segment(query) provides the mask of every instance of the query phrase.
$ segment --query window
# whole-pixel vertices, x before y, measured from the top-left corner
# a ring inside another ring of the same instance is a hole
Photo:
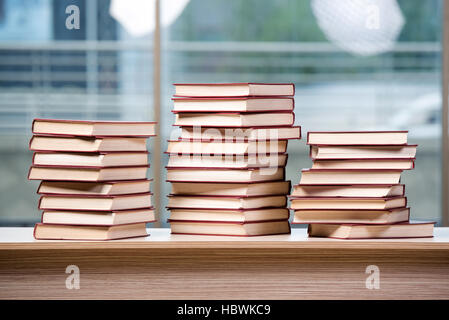
[[[361,12],[346,10],[344,15],[330,7],[323,7],[329,1],[257,0],[185,0],[173,1],[161,0],[161,42],[154,47],[152,33],[140,34],[136,23],[135,36],[110,14],[111,1],[101,0],[36,0],[32,2],[4,0],[0,2],[0,168],[2,176],[0,183],[0,225],[31,225],[38,220],[36,184],[25,180],[32,154],[27,151],[31,120],[36,117],[49,117],[87,119],[154,120],[153,91],[153,49],[161,48],[161,83],[160,130],[161,150],[165,151],[172,130],[171,97],[173,93],[172,82],[294,82],[296,86],[296,124],[301,125],[304,133],[311,130],[397,130],[408,129],[410,142],[419,144],[415,170],[402,174],[413,218],[442,220],[441,111],[442,1],[398,0],[388,11],[387,20],[376,20],[376,12],[382,17],[383,7]],[[299,181],[300,169],[312,166],[305,140],[289,142],[287,175],[294,185]],[[352,23],[361,16],[366,18],[367,30],[358,32],[371,44],[360,48],[344,41]],[[78,5],[81,13],[81,29],[74,31],[65,29],[65,8],[72,3]],[[154,201],[159,205],[161,226],[167,226],[166,196],[171,189],[161,171],[161,198]],[[167,154],[151,154],[163,169],[168,160]],[[154,22],[154,9],[150,10],[146,1],[147,21]],[[371,33],[371,29],[382,28],[382,23],[387,23],[389,32]],[[339,2],[340,9],[345,9],[346,2]]]

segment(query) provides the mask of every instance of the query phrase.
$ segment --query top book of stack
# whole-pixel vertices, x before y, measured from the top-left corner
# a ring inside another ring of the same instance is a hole
[[[175,83],[175,97],[239,97],[262,96],[266,96],[270,97],[277,96],[294,96],[295,92],[294,84],[290,83],[220,83],[208,84],[200,83],[184,84]]]
[[[34,135],[47,135],[70,136],[97,137],[146,137],[155,136],[155,122],[134,122],[112,121],[94,121],[72,120],[44,119],[34,119],[32,127],[32,131]]]

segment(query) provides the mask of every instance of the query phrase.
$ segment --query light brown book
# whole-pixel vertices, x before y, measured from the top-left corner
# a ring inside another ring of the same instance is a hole
[[[253,168],[276,167],[285,167],[287,160],[287,154],[280,154],[264,155],[262,154],[256,155],[185,155],[171,154],[168,163],[167,168],[201,168],[205,167],[210,168]]]
[[[405,187],[403,184],[389,185],[364,185],[366,184],[358,185],[307,185],[299,184],[294,186],[291,196],[295,197],[384,197],[403,196],[405,191]]]
[[[297,139],[301,139],[301,126],[285,127],[260,127],[238,128],[211,128],[191,127],[183,126],[181,129],[181,133],[180,138],[187,140],[201,140],[206,141],[210,140],[217,141],[223,140],[232,141],[247,141],[274,140]]]
[[[145,223],[137,223],[135,224],[130,224],[115,226],[82,226],[66,225],[44,224],[36,224],[34,230],[34,238],[40,240],[109,240],[148,236]]]
[[[416,153],[417,145],[383,146],[343,146],[321,145],[310,145],[310,156],[313,160],[318,159],[395,159],[415,159]]]
[[[175,96],[194,97],[234,97],[257,96],[293,96],[295,92],[295,87],[293,83],[175,83]]]
[[[45,136],[36,136],[36,135],[31,138],[29,148],[34,151],[44,151],[89,152],[133,151],[136,152],[147,150],[146,143],[147,138],[125,137],[97,137],[99,138],[83,137]]]
[[[70,181],[89,181],[94,182],[124,180],[137,180],[146,179],[148,166],[128,167],[99,168],[61,167],[47,167],[31,166],[28,177],[31,180],[47,180]]]
[[[348,169],[344,170],[338,169],[303,169],[301,175],[300,184],[325,185],[341,185],[364,184],[398,184],[400,181],[400,177],[402,170],[379,170],[357,169]]]
[[[55,194],[78,195],[120,195],[125,194],[146,193],[150,191],[150,186],[151,180],[132,180],[130,181],[115,181],[99,183],[93,182],[82,182],[60,181],[42,181],[37,192],[39,194]]]
[[[171,193],[177,195],[192,195],[215,196],[254,196],[277,195],[287,195],[290,191],[290,181],[275,181],[269,182],[263,181],[265,182],[249,183],[227,183],[205,182],[171,182]]]
[[[311,197],[291,198],[291,209],[295,210],[302,209],[364,209],[381,210],[405,207],[407,204],[407,198],[399,196],[399,197],[366,198],[332,197],[323,197],[313,198]]]
[[[276,111],[292,111],[294,108],[294,99],[285,97],[230,97],[226,98],[220,97],[214,98],[173,98],[173,111],[176,112],[253,112]]]
[[[134,194],[110,196],[62,195],[42,195],[39,201],[39,209],[48,210],[68,210],[91,211],[106,211],[125,210],[143,208],[147,208],[152,206],[151,193],[145,193],[141,194]]]
[[[262,221],[285,220],[289,219],[289,210],[286,208],[274,208],[252,209],[202,209],[170,208],[170,217],[169,222],[174,221],[201,221],[208,222],[206,221],[225,222],[251,222]]]
[[[388,169],[392,169],[409,170],[414,168],[414,159],[362,159],[364,160],[356,159],[341,159],[335,160],[330,159],[326,160],[314,160],[312,167],[312,169]]]
[[[264,196],[250,197],[228,196],[222,196],[218,197],[210,196],[191,196],[169,195],[168,208],[196,208],[219,209],[255,209],[271,207],[285,207],[287,203],[287,196]]]
[[[118,167],[141,166],[148,165],[148,152],[123,152],[101,153],[80,153],[58,152],[35,152],[33,156],[33,165],[42,166],[65,166],[88,167]]]
[[[308,234],[312,237],[326,237],[342,239],[365,239],[388,238],[418,238],[433,237],[434,222],[421,222],[412,221],[408,222],[386,225],[350,224],[309,224]]]
[[[407,139],[408,131],[349,131],[347,132],[308,132],[307,137],[307,144],[328,145],[403,145],[407,144]]]
[[[91,136],[89,137],[102,136],[138,136],[145,137],[154,136],[156,123],[154,122],[137,122],[115,121],[95,121],[73,120],[47,119],[34,119],[32,126],[32,130],[33,134],[67,135],[70,136]]]
[[[155,221],[155,214],[153,208],[147,208],[143,209],[114,211],[99,212],[91,211],[72,211],[50,210],[46,210],[42,213],[41,222],[45,224],[54,224],[77,225],[90,225],[107,226],[127,224],[143,222],[147,223]]]
[[[215,222],[200,222],[172,221],[170,222],[172,234],[190,234],[205,235],[228,236],[256,236],[280,234],[286,234],[290,233],[290,227],[287,219],[280,221],[252,222],[247,223]]]
[[[172,182],[219,182],[242,183],[246,183],[266,181],[273,181],[284,180],[285,176],[285,172],[284,168],[268,168],[252,169],[254,168],[246,169],[214,169],[206,168],[196,169],[189,168],[179,169],[167,168],[167,181]]]
[[[169,141],[167,151],[168,153],[185,154],[204,154],[208,155],[215,154],[241,155],[250,154],[256,154],[271,155],[286,152],[287,146],[287,140],[265,141],[230,142],[223,142],[219,141],[209,142],[178,140],[174,141]]]
[[[354,209],[356,210],[338,209],[303,209],[294,211],[294,215],[293,224],[327,223],[348,224],[348,223],[359,224],[389,224],[408,221],[409,220],[410,210],[409,208],[398,208],[400,209],[378,210],[362,210]]]
[[[290,112],[276,112],[254,113],[232,113],[179,113],[175,114],[175,125],[180,126],[191,126],[214,127],[246,127],[265,126],[269,127],[288,126],[292,126],[294,123],[294,113]]]

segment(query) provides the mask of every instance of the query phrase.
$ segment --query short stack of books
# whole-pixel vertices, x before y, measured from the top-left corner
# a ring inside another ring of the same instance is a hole
[[[432,237],[434,222],[410,222],[410,212],[405,195],[405,186],[400,181],[402,170],[413,170],[417,145],[407,144],[407,131],[365,131],[361,132],[309,132],[307,138],[313,165],[311,169],[303,169],[300,184],[294,186],[291,196],[291,207],[294,211],[294,224],[309,224],[308,235],[313,236],[340,238],[391,238],[414,237]]]
[[[29,180],[42,180],[37,192],[41,195],[38,209],[43,210],[41,222],[35,225],[34,235],[36,239],[99,240],[104,240],[146,236],[146,223],[154,222],[155,218],[151,200],[150,182],[147,178],[148,164],[147,138],[155,135],[155,122],[123,122],[35,119],[32,128],[33,136],[30,142],[30,149],[34,151],[32,166],[29,173]]]
[[[171,212],[169,220],[173,234],[227,235],[250,236],[290,233],[289,212],[286,199],[290,189],[290,182],[285,180],[286,152],[288,139],[301,139],[301,127],[294,127],[294,84],[271,84],[235,83],[233,84],[175,84],[176,92],[174,100],[175,125],[181,127],[180,137],[176,140],[169,141],[167,152],[170,156],[167,168],[167,179],[172,185],[172,190],[169,196],[168,208]]]

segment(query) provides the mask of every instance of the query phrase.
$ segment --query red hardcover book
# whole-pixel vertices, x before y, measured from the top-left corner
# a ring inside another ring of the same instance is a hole
[[[193,221],[216,222],[253,222],[268,221],[287,220],[289,217],[289,210],[286,208],[274,208],[252,209],[240,209],[218,208],[211,209],[183,208],[170,208],[170,218],[167,222],[174,221]]]
[[[427,238],[433,237],[433,231],[435,222],[425,222],[412,221],[407,222],[385,225],[351,224],[309,224],[308,231],[309,236],[314,237],[325,237],[339,239],[376,239]]]
[[[65,225],[47,224],[37,223],[34,228],[33,235],[36,240],[71,240],[96,241],[123,239],[148,236],[146,228],[146,222],[141,223],[137,223],[114,226],[83,226]]]
[[[394,208],[401,208],[407,206],[407,198],[402,196],[396,197],[381,197],[377,198],[373,197],[290,197],[291,203],[291,209],[297,210],[300,209],[371,209],[377,209],[382,210]]]
[[[90,168],[73,166],[32,166],[29,171],[28,176],[28,180],[39,180],[62,181],[73,181],[100,182],[124,180],[141,180],[146,178],[149,165],[144,166],[122,167],[88,167]]]
[[[306,209],[294,210],[294,218],[292,224],[341,224],[389,224],[409,221],[410,215],[410,208],[403,207],[405,208],[397,208],[381,210],[371,209]]]
[[[147,193],[116,195],[70,195],[42,195],[39,200],[38,208],[42,210],[72,210],[95,211],[114,211],[147,208],[152,206],[151,200],[152,192]]]
[[[295,85],[292,83],[174,83],[175,89],[174,97],[237,97],[260,96],[293,96],[295,93]]]
[[[184,126],[192,127],[193,126],[200,126],[205,128],[216,127],[241,128],[247,128],[260,126],[267,127],[279,127],[283,126],[290,127],[294,125],[295,117],[295,113],[286,111],[288,112],[275,112],[253,113],[231,112],[226,112],[208,113],[204,112],[200,113],[175,113],[175,121],[174,125],[183,127]]]
[[[102,168],[113,167],[123,167],[148,166],[148,152],[144,151],[134,152],[108,152],[86,153],[60,152],[48,151],[41,152],[33,152],[32,165],[41,166],[58,167],[63,167],[67,166],[72,167]]]
[[[103,226],[109,226],[120,225],[144,222],[145,223],[151,223],[156,221],[153,207],[149,207],[147,208],[125,210],[116,210],[97,212],[99,211],[75,210],[56,210],[52,209],[48,210],[44,210],[41,216],[41,223],[48,224],[78,225]]]
[[[301,139],[301,127],[299,126],[257,127],[237,128],[219,126],[221,127],[207,128],[202,128],[198,126],[182,126],[180,140],[195,141],[255,141],[280,140]]]
[[[146,137],[155,136],[155,130],[156,122],[119,121],[98,121],[76,120],[48,119],[33,119],[32,130],[33,134],[42,134],[66,136],[107,137],[111,136],[130,137]]]
[[[330,159],[334,160],[339,159],[346,159],[350,160],[359,159],[368,159],[373,160],[382,158],[385,159],[396,159],[400,160],[409,159],[415,159],[417,144],[412,145],[379,145],[375,146],[365,145],[310,145],[309,156],[312,160],[321,159],[319,160]]]
[[[407,137],[408,131],[333,131],[309,131],[307,134],[307,144],[312,145],[389,145],[407,145]]]
[[[174,105],[172,112],[176,113],[181,112],[259,112],[282,111],[294,111],[294,99],[289,97],[225,97],[203,98],[186,98],[172,98]]]
[[[217,222],[189,221],[191,222],[183,221],[171,221],[171,234],[177,234],[204,235],[223,236],[259,236],[268,235],[289,234],[291,231],[288,220],[278,220],[280,221],[248,222]]]
[[[303,196],[316,197],[382,197],[403,196],[405,192],[405,185],[401,184],[360,184],[338,185],[325,185],[303,184],[298,184],[293,186],[293,190],[291,194],[292,197],[298,196],[299,197]]]

